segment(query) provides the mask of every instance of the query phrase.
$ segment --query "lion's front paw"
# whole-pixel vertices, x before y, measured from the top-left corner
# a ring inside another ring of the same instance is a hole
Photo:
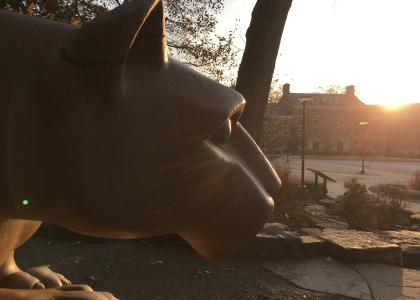
[[[71,285],[71,282],[63,275],[59,273],[57,273],[53,271],[47,266],[42,266],[38,267],[34,267],[26,270],[27,274],[28,273],[39,280],[46,288],[50,288],[66,286]]]
[[[35,267],[24,271],[17,269],[16,271],[5,276],[0,280],[0,287],[4,288],[19,289],[38,289],[53,288],[58,287],[67,286],[71,284],[71,282],[61,274],[53,272],[48,266],[41,266],[39,267]]]
[[[105,292],[94,292],[89,286],[83,285],[72,285],[68,286],[65,286],[58,288],[38,290],[4,289],[0,288],[0,300],[67,300],[118,300],[112,294]]]

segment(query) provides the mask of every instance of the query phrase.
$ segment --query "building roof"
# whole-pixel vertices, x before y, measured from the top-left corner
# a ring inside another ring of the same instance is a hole
[[[281,101],[285,101],[290,103],[300,104],[299,99],[302,98],[310,98],[310,106],[334,106],[339,105],[340,107],[347,106],[364,106],[363,102],[355,95],[341,94],[328,94],[306,93],[291,93],[282,96]]]
[[[292,115],[294,114],[295,106],[300,105],[300,98],[310,98],[310,107],[341,108],[356,108],[365,107],[365,105],[355,94],[355,86],[350,86],[346,87],[345,93],[341,94],[312,93],[290,93],[290,84],[285,84],[283,87],[283,94],[280,99],[278,103],[269,104],[270,108],[270,113],[279,116],[284,115],[282,116]]]
[[[359,106],[357,107],[364,106],[364,104],[355,94],[355,86],[347,86],[344,94],[338,94],[316,93],[290,93],[290,84],[284,84],[283,87],[283,94],[279,102],[285,104],[290,105],[294,105],[299,104],[299,99],[304,98],[311,98],[310,105],[313,106],[338,106],[343,107],[348,106],[350,107]]]

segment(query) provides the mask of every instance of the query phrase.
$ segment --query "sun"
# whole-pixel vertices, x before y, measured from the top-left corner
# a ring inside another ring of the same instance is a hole
[[[406,104],[396,103],[386,103],[382,104],[383,108],[388,111],[395,111],[400,109],[404,107],[405,105]]]
[[[364,103],[374,105],[380,105],[384,110],[389,111],[394,111],[402,109],[407,105],[412,104],[408,101],[404,101],[404,99],[409,99],[413,97],[412,95],[410,96],[408,92],[405,90],[398,89],[391,87],[385,90],[379,80],[377,81],[372,80],[370,86],[362,86],[359,94],[358,95],[359,97]]]

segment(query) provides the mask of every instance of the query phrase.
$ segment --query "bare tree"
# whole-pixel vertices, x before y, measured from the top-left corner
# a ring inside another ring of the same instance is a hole
[[[243,57],[240,66],[236,86],[236,90],[242,94],[248,102],[242,118],[241,122],[254,138],[258,142],[260,138],[263,120],[277,58],[281,39],[288,13],[293,0],[258,0],[253,10],[251,22],[246,35],[246,45]]]
[[[339,94],[346,90],[345,89],[345,88],[341,86],[333,84],[331,84],[324,87],[321,86],[317,88],[318,89],[314,92],[317,93],[336,94]]]
[[[232,28],[227,34],[220,35],[216,30],[216,26],[218,23],[218,18],[224,7],[224,0],[167,0],[167,28],[169,33],[168,40],[168,45],[172,55],[173,55],[188,65],[217,80],[228,84],[232,80],[226,76],[227,71],[237,67],[236,50],[232,47],[235,36],[236,28]]]
[[[223,36],[215,31],[218,22],[218,18],[224,7],[224,0],[166,0],[166,19],[168,34],[168,44],[171,54],[186,64],[202,72],[216,80],[227,83],[233,80],[226,74],[228,70],[236,69],[237,63],[236,56],[237,52],[233,45],[236,27]],[[129,0],[0,0],[0,8],[21,13],[74,24],[82,24],[102,13]]]

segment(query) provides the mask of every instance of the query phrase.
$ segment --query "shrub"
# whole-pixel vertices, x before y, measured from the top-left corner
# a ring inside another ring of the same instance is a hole
[[[370,193],[365,185],[359,183],[356,178],[352,178],[345,183],[346,192],[341,197],[337,209],[337,213],[349,224],[352,229],[363,230],[385,230],[394,229],[400,226],[407,226],[409,223],[409,218],[410,212],[405,209],[406,204],[405,199],[406,195],[404,187],[395,185],[383,184],[377,186],[371,189],[375,194]]]
[[[412,187],[414,189],[420,191],[420,170],[416,170],[416,171],[413,178]]]
[[[382,201],[392,206],[405,208],[407,206],[408,190],[406,186],[399,185],[393,184],[379,184],[368,189],[371,191]]]
[[[272,221],[281,222],[289,226],[293,230],[305,227],[312,227],[313,225],[304,208],[308,199],[308,195],[299,188],[299,179],[291,174],[288,164],[272,163],[274,169],[280,178],[282,182],[280,197],[279,199],[274,199],[275,203],[275,207],[272,219]]]
[[[346,182],[345,183],[345,187],[346,191],[341,197],[339,202],[338,209],[337,213],[345,219],[349,224],[352,228],[361,230],[369,228],[369,219],[367,215],[366,208],[373,206],[372,200],[366,187],[366,186],[359,183],[356,178],[353,178]]]
[[[273,168],[274,169],[281,180],[283,185],[291,182],[294,183],[298,183],[298,179],[294,176],[291,173],[289,165],[286,163],[277,163],[273,162],[272,164]]]

